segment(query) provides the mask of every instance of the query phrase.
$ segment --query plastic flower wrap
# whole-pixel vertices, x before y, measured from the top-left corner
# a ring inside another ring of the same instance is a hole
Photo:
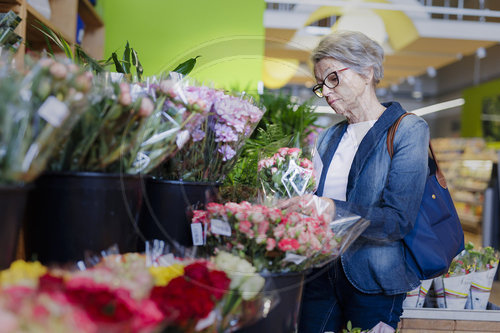
[[[69,139],[61,149],[51,165],[52,170],[59,171],[80,171],[119,172],[123,170],[128,170],[133,162],[133,158],[125,158],[138,144],[144,133],[147,120],[155,109],[155,105],[149,97],[139,94],[133,94],[134,85],[123,82],[118,84],[112,80],[109,75],[102,75],[94,78],[91,91],[90,106],[73,130]]]
[[[177,179],[189,181],[222,181],[229,171],[233,167],[245,141],[251,134],[263,115],[263,111],[256,106],[250,98],[233,96],[205,86],[186,86],[180,92],[170,88],[170,94],[172,101],[176,104],[182,104],[189,109],[199,110],[200,114],[194,118],[192,122],[186,126],[186,129],[177,135],[177,145],[182,148],[159,171],[159,176],[169,179]]]
[[[296,148],[290,148],[282,147],[273,156],[261,159],[258,163],[258,176],[261,182],[266,202],[271,203],[277,199],[290,198],[294,196],[301,196],[305,194],[314,192],[316,186],[313,171],[313,164],[309,159],[301,158],[302,149]]]
[[[207,116],[207,112],[194,105],[180,103],[171,97],[182,93],[179,82],[170,79],[168,80],[163,80],[156,84],[146,85],[145,90],[150,97],[154,100],[156,107],[152,115],[148,119],[140,141],[135,150],[131,150],[134,161],[127,173],[149,173],[159,165],[167,158],[183,147],[186,139],[191,133],[186,128],[193,128],[200,120]]]
[[[92,74],[84,72],[77,66],[68,62],[62,62],[51,59],[42,59],[33,65],[26,73],[20,74],[4,66],[0,71],[0,95],[2,99],[0,110],[0,182],[25,182],[34,180],[45,168],[49,159],[60,143],[64,141],[88,105],[88,95],[91,84]]]
[[[470,275],[471,289],[465,307],[468,309],[476,309],[485,310],[487,306],[493,283],[494,278],[498,268],[499,258],[499,253],[491,247],[487,247],[480,249],[473,249],[472,242],[467,245],[468,252],[474,263],[474,272]]]
[[[196,246],[206,244],[208,252],[212,253],[218,249],[223,249],[248,260],[256,267],[259,272],[283,272],[302,271],[308,268],[323,265],[336,257],[349,245],[360,233],[367,225],[363,223],[339,222],[332,229],[333,212],[322,206],[325,202],[318,197],[310,195],[300,199],[293,208],[285,211],[260,205],[253,205],[247,202],[243,202],[239,204],[230,202],[225,204],[209,203],[206,210],[198,210],[194,212],[192,228],[193,232],[193,241]]]

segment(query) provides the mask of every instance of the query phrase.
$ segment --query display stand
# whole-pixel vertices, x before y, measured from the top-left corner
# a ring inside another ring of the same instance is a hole
[[[424,308],[420,309],[405,309],[399,325],[400,333],[426,332],[430,333],[455,332],[480,332],[484,333],[495,332],[500,332],[500,310],[454,310],[434,308]]]

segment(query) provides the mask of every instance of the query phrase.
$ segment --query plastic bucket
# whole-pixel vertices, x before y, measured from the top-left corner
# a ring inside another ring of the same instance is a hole
[[[0,186],[0,270],[9,267],[11,262],[15,259],[19,235],[20,227],[21,227],[27,198],[27,194],[29,189],[25,186]]]
[[[261,333],[265,332],[282,333],[297,332],[298,328],[298,323],[304,280],[306,273],[275,274],[269,275],[272,280],[272,284],[279,296],[279,301],[275,307],[270,311],[268,315],[252,325],[235,331],[241,333]]]
[[[144,203],[142,209],[139,225],[142,233],[146,240],[158,239],[168,241],[175,241],[181,245],[186,246],[192,246],[191,226],[192,211],[198,209],[203,209],[207,203],[216,201],[220,183],[210,182],[190,182],[150,179],[146,181],[146,188],[144,194]],[[139,247],[144,249],[144,243]]]
[[[44,263],[62,263],[83,259],[86,251],[97,253],[108,248],[114,244],[118,245],[120,252],[132,252],[137,250],[138,229],[137,222],[142,202],[142,180],[140,176],[130,175],[95,173],[49,173],[41,176],[35,183],[35,187],[28,197],[27,209],[24,234],[26,255],[28,259],[35,258]]]

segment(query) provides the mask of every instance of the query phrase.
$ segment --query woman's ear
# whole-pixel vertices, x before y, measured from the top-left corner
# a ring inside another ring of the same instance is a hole
[[[373,67],[369,67],[366,71],[365,73],[365,77],[367,81],[364,83],[367,85],[371,84],[373,82],[374,72]]]

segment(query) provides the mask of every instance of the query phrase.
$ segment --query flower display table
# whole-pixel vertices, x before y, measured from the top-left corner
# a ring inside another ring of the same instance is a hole
[[[405,309],[399,325],[399,329],[401,333],[409,333],[424,332],[428,333],[451,332],[480,332],[484,333],[493,332],[500,332],[500,310],[456,310],[433,308],[423,308],[419,309]]]

